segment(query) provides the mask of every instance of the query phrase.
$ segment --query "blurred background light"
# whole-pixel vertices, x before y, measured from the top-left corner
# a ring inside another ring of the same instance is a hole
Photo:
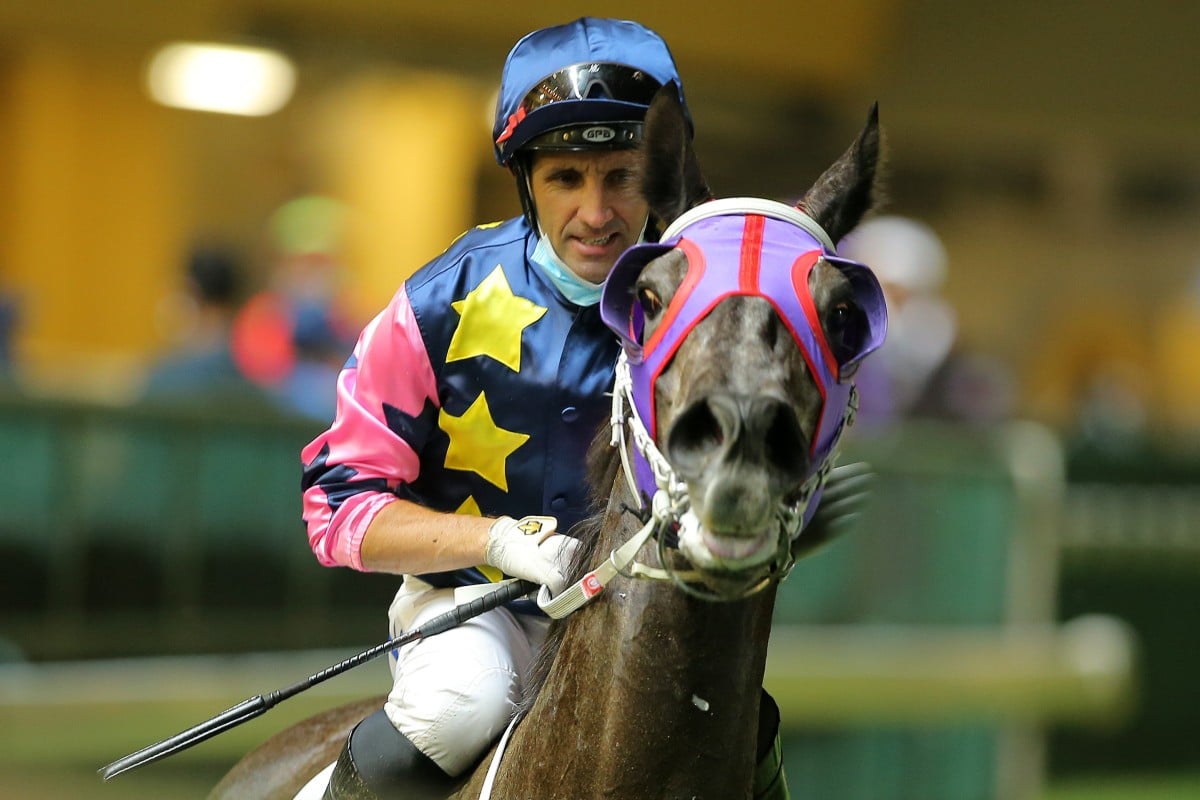
[[[283,107],[291,97],[295,84],[295,69],[291,61],[281,54],[268,49],[209,43],[173,43],[163,47],[152,58],[148,66],[147,81],[150,94],[157,102],[174,107],[247,116],[263,116],[273,113]]]

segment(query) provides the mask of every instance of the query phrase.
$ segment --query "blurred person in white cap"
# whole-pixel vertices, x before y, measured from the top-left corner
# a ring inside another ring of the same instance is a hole
[[[941,293],[949,274],[947,252],[941,239],[929,225],[907,217],[885,214],[862,223],[838,247],[844,256],[872,265],[886,296],[888,308],[888,337],[875,359],[864,365],[857,378],[862,390],[858,420],[866,431],[907,418],[919,417],[982,422],[993,421],[1007,414],[1012,399],[1008,374],[993,361],[965,351],[958,342],[958,314]]]

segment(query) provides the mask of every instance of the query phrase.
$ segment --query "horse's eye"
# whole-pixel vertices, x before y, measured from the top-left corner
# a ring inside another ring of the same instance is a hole
[[[843,365],[860,352],[865,341],[866,329],[866,320],[863,311],[855,304],[847,302],[840,302],[831,309],[826,324],[826,338],[838,364]],[[842,377],[849,377],[848,373]]]
[[[637,299],[645,315],[649,318],[658,314],[663,309],[663,304],[661,299],[658,294],[651,289],[646,287],[640,287],[637,292]]]
[[[843,332],[852,319],[852,309],[849,303],[843,302],[836,305],[832,311],[831,327],[836,331]]]

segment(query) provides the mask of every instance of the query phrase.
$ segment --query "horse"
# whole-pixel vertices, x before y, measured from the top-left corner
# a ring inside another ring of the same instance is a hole
[[[793,206],[759,198],[714,198],[699,166],[675,85],[660,90],[647,114],[640,151],[642,190],[653,215],[666,226],[659,243],[636,245],[619,258],[603,291],[601,315],[621,340],[610,430],[601,432],[589,454],[589,475],[598,508],[576,556],[571,588],[553,600],[543,589],[538,601],[555,618],[516,719],[498,746],[461,780],[451,798],[749,798],[755,764],[763,678],[777,586],[795,562],[822,544],[808,528],[857,400],[852,375],[863,357],[881,344],[887,319],[879,284],[865,266],[837,258],[834,246],[875,204],[880,135],[876,107],[853,143]],[[319,770],[334,761],[353,725],[383,705],[379,696],[326,712],[275,735],[236,765],[213,791],[212,798],[291,797]],[[568,595],[572,608],[551,610]]]

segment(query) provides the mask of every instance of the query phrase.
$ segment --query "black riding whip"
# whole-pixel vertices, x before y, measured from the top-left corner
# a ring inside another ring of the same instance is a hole
[[[290,686],[245,700],[202,723],[112,762],[99,770],[106,781],[124,772],[179,752],[261,715],[279,703],[328,679],[360,665],[386,652],[455,627],[472,618],[528,594],[537,588],[537,584],[516,579],[487,594],[460,605],[403,634],[342,661]]]

